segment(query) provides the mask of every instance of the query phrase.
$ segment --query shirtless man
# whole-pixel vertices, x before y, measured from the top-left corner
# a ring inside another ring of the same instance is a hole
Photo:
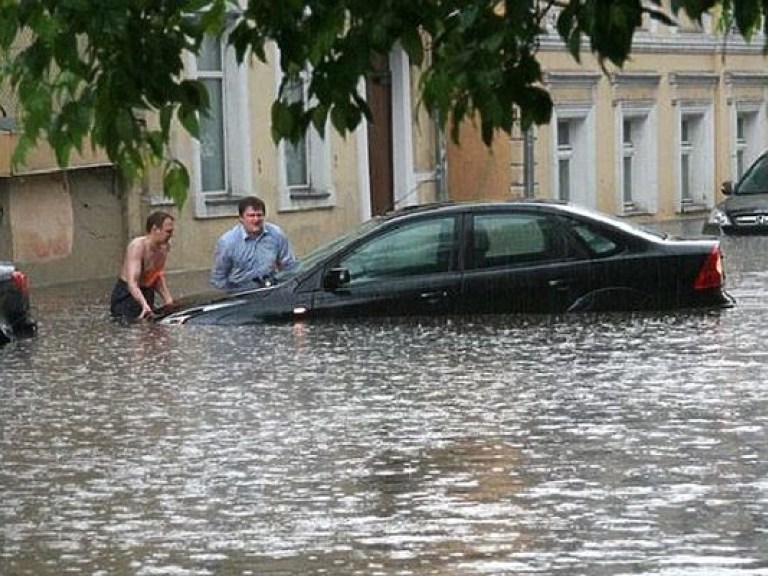
[[[169,242],[174,230],[174,217],[164,211],[155,211],[147,217],[145,235],[135,238],[128,244],[122,269],[111,295],[110,311],[113,316],[131,320],[149,318],[153,316],[155,293],[159,293],[166,307],[174,303],[165,278],[165,265],[170,246]]]

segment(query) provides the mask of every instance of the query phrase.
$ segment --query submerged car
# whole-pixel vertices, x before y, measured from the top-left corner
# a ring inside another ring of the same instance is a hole
[[[26,274],[15,267],[12,263],[0,262],[0,345],[5,344],[15,338],[34,335],[36,328],[36,324],[30,317],[29,284]]]
[[[724,182],[722,189],[725,199],[714,207],[704,225],[703,232],[707,234],[715,234],[720,233],[738,235],[747,235],[751,234],[768,235],[768,150],[754,161],[743,175],[735,184],[731,181]]]
[[[158,316],[158,321],[165,324],[245,324],[257,322],[340,317],[509,313],[545,313],[723,307],[733,302],[724,290],[724,272],[720,243],[715,237],[691,240],[672,239],[640,229],[606,215],[560,203],[534,201],[494,203],[446,204],[415,207],[372,219],[354,231],[307,255],[295,269],[279,273],[271,286],[200,302],[190,302]]]

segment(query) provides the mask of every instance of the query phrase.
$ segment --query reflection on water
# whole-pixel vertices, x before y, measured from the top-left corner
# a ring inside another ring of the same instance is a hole
[[[39,337],[0,349],[0,414],[2,421],[0,573],[10,575],[82,574],[107,575],[458,575],[543,574],[768,575],[768,447],[766,437],[768,395],[763,374],[768,366],[765,258],[761,240],[727,242],[728,281],[739,306],[719,313],[518,318],[514,317],[334,323],[237,328],[118,326],[106,319],[106,287],[89,285],[40,290],[33,294]]]

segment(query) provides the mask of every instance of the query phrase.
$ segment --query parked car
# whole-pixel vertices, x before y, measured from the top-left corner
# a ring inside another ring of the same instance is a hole
[[[34,335],[36,328],[36,323],[30,318],[29,283],[26,274],[15,267],[12,263],[0,262],[0,345],[8,343],[12,338]]]
[[[171,311],[162,312],[157,319],[163,324],[247,324],[256,322],[335,317],[508,313],[561,313],[565,312],[724,307],[734,302],[725,291],[721,247],[716,237],[691,240],[673,239],[645,231],[608,216],[566,204],[536,201],[432,205],[403,210],[368,221],[352,232],[307,255],[295,269],[277,274],[272,286],[208,300],[187,303]]]
[[[703,232],[707,234],[715,234],[719,233],[739,235],[755,234],[768,235],[768,150],[754,161],[742,176],[735,184],[731,180],[723,183],[722,192],[726,198],[714,207],[704,225]]]

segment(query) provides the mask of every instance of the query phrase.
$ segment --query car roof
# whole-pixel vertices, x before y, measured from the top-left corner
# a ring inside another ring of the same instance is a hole
[[[653,241],[662,241],[665,235],[651,232],[640,227],[631,222],[612,215],[556,199],[526,198],[495,201],[452,201],[423,204],[404,207],[385,214],[380,217],[381,223],[407,219],[421,215],[432,213],[490,212],[507,210],[511,207],[515,207],[542,213],[570,215],[609,227],[631,235]]]
[[[615,225],[621,226],[624,222],[610,215],[562,201],[550,199],[511,199],[502,201],[465,202],[455,201],[429,203],[404,207],[387,213],[381,218],[388,220],[435,212],[444,212],[448,213],[459,212],[490,211],[498,210],[502,211],[515,207],[553,213],[562,213],[586,217]],[[628,227],[635,228],[629,224]]]
[[[453,201],[435,202],[405,206],[391,211],[384,214],[384,218],[388,219],[395,218],[407,215],[428,213],[437,211],[446,212],[486,210],[497,208],[502,209],[511,206],[532,206],[541,207],[542,205],[559,206],[568,206],[568,204],[562,201],[546,199],[512,199],[508,200],[488,201]]]

